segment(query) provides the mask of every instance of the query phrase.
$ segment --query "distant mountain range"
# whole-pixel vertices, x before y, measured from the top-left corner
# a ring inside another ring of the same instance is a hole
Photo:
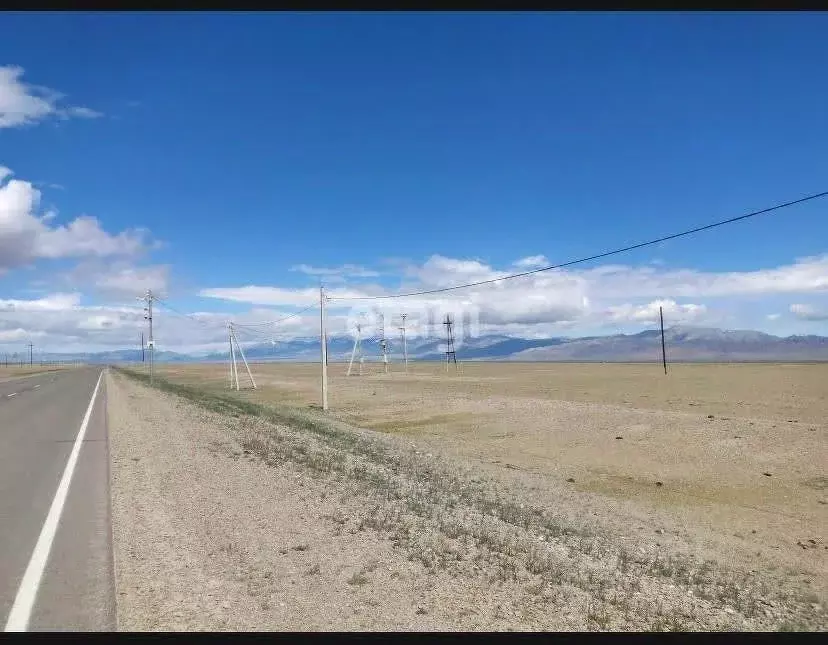
[[[828,338],[815,335],[780,337],[755,331],[734,331],[711,328],[681,327],[676,326],[664,331],[668,360],[677,361],[828,361]],[[508,360],[543,361],[644,361],[661,360],[660,331],[649,330],[636,334],[572,339],[554,346],[528,348],[510,355]]]
[[[464,341],[455,347],[459,361],[496,360],[527,361],[591,361],[602,362],[661,361],[660,331],[648,330],[636,334],[572,338],[525,339],[499,335],[490,335]],[[665,331],[668,361],[828,361],[828,338],[815,335],[780,337],[755,331],[733,331],[710,328],[676,326]],[[319,342],[317,338],[300,338],[289,341],[248,346],[244,348],[249,361],[319,361]],[[45,354],[44,360],[82,360],[99,363],[135,362],[141,360],[141,350],[117,350],[88,354]],[[444,341],[433,339],[426,341],[409,340],[408,355],[413,360],[441,360],[444,356]],[[158,350],[155,357],[157,362],[205,362],[226,360],[226,353],[197,356]],[[329,361],[348,360],[353,346],[353,338],[338,336],[329,338]],[[366,362],[379,360],[379,346],[375,340],[364,340],[362,344]],[[389,341],[392,360],[401,360],[401,343],[393,339]]]

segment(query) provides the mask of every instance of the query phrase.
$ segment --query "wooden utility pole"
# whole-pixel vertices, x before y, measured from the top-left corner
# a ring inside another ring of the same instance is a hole
[[[661,334],[662,356],[663,362],[664,374],[667,375],[666,351],[665,346],[664,328],[663,313],[663,309],[660,305],[659,309]]]

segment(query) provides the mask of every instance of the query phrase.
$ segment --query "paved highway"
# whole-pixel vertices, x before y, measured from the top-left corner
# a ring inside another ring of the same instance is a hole
[[[106,419],[105,384],[101,368],[77,368],[0,382],[0,623],[6,631],[73,630],[112,630],[116,629],[109,496],[109,461]]]

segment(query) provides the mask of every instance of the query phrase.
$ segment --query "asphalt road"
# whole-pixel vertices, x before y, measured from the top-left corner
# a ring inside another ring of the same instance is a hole
[[[93,406],[89,406],[101,373],[101,368],[77,368],[0,382],[0,624],[11,630],[8,620],[14,606],[17,629],[24,623],[29,631],[54,630],[112,630],[116,629],[109,493],[109,456],[107,439],[105,378],[101,380]],[[88,410],[89,414],[83,441],[76,441]],[[69,461],[74,461],[71,480],[67,473]],[[76,458],[70,459],[77,442]]]

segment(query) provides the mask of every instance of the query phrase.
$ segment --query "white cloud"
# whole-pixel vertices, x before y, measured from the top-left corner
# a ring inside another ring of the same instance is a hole
[[[213,288],[202,289],[198,295],[202,297],[267,306],[307,306],[319,302],[320,293],[318,288],[301,288],[297,289],[250,285],[245,287]],[[346,298],[359,297],[365,295],[367,291],[342,288],[326,289],[326,294],[332,298]],[[380,293],[375,289],[370,289],[369,293]]]
[[[100,112],[87,107],[71,107],[63,111],[63,114],[67,117],[94,118],[99,118],[105,115]]]
[[[163,297],[167,290],[169,267],[165,265],[134,267],[128,266],[114,269],[109,272],[98,274],[94,280],[94,286],[103,293],[115,296],[128,296],[142,293],[149,289],[153,290],[158,295]]]
[[[83,351],[91,347],[114,347],[133,346],[144,323],[142,306],[125,307],[81,305],[80,294],[57,293],[35,300],[0,300],[0,310],[3,314],[0,319],[0,344],[5,344],[4,351],[12,351],[21,339],[37,343],[36,351]]]
[[[29,332],[21,328],[12,329],[0,330],[0,344],[7,343],[23,343],[30,342],[32,339],[41,338],[47,335],[43,332]]]
[[[594,294],[602,296],[611,296],[624,293],[632,297],[657,297],[676,298],[721,297],[735,295],[760,295],[815,292],[828,289],[828,254],[820,256],[803,258],[789,265],[755,271],[714,273],[688,269],[663,271],[653,267],[606,266],[582,271],[577,274],[594,285]]]
[[[696,322],[707,313],[707,307],[702,304],[679,304],[672,300],[657,300],[647,304],[638,306],[627,304],[607,308],[608,319],[614,322],[633,322],[653,325],[659,322],[661,307],[670,324],[674,324]]]
[[[326,277],[329,279],[343,280],[349,278],[367,278],[380,276],[379,272],[358,265],[350,264],[345,264],[341,266],[331,268],[315,267],[305,264],[291,266],[290,271],[303,273],[308,275]]]
[[[127,230],[114,235],[103,230],[95,217],[81,216],[64,225],[50,227],[49,222],[54,219],[54,213],[37,215],[41,194],[30,182],[10,178],[11,170],[0,166],[0,274],[5,270],[28,264],[38,259],[127,256],[136,255],[146,248],[146,231],[139,229]]]
[[[768,314],[765,318],[770,321],[775,321],[779,319],[781,315],[782,314],[776,313],[771,313],[773,314]]]
[[[543,267],[551,264],[547,258],[543,255],[535,255],[523,258],[515,262],[513,266],[523,269],[530,269]]]
[[[290,289],[275,287],[268,287],[249,285],[249,286],[229,288],[214,288],[202,289],[198,294],[203,297],[262,305],[290,305],[297,306],[308,305],[319,300],[319,291],[313,288],[297,289]]]
[[[394,339],[401,312],[406,311],[411,337],[442,337],[441,312],[454,311],[460,334],[461,312],[475,312],[478,333],[514,335],[529,338],[641,330],[642,325],[658,326],[658,306],[663,307],[666,326],[684,323],[747,328],[768,320],[766,312],[741,308],[758,303],[756,284],[768,284],[771,295],[781,289],[769,276],[784,276],[785,289],[821,291],[820,271],[824,258],[809,258],[774,268],[736,274],[669,270],[611,265],[576,271],[557,270],[488,285],[402,299],[362,300],[336,300],[371,295],[387,295],[409,290],[438,288],[463,282],[502,277],[504,273],[480,261],[435,256],[418,266],[407,265],[398,284],[335,285],[325,291],[333,298],[328,307],[329,334],[350,333],[357,316],[376,308],[384,313],[388,335]],[[244,313],[199,312],[184,317],[159,302],[155,319],[155,331],[159,348],[183,352],[224,350],[228,317],[240,323],[276,320],[307,306],[311,309],[272,328],[259,326],[238,332],[242,343],[317,337],[319,326],[319,289],[249,285],[236,287],[205,288],[200,296],[255,306]],[[78,293],[55,293],[35,300],[0,300],[0,332],[17,340],[22,330],[27,334],[40,334],[39,345],[63,351],[94,350],[136,346],[146,326],[140,304],[125,307],[81,305]],[[166,268],[102,263],[85,282],[133,296],[140,282],[166,280]],[[677,292],[713,293],[691,299],[669,296],[645,297],[655,282]],[[790,310],[800,318],[814,319],[820,312],[810,305],[794,305]],[[426,329],[428,311],[437,312],[431,332]],[[756,319],[733,318],[746,312]],[[699,290],[708,285],[716,285],[711,291]],[[715,300],[721,292],[731,295]]]
[[[508,275],[507,271],[497,271],[478,260],[469,260],[449,258],[439,255],[433,255],[420,267],[414,267],[409,271],[409,275],[419,280],[420,284],[427,288],[443,288],[460,283],[476,282],[495,279]]]
[[[0,299],[0,312],[34,312],[63,311],[78,306],[81,300],[80,293],[55,293],[39,299],[31,300]]]
[[[52,117],[63,119],[76,118],[96,118],[102,116],[101,113],[90,108],[81,106],[65,106],[59,102],[65,97],[60,93],[50,89],[29,84],[22,80],[24,69],[18,66],[0,66],[0,129],[25,126]]]
[[[828,320],[828,310],[821,310],[807,304],[792,304],[790,307],[790,312],[796,317],[802,320],[811,321],[824,321]]]
[[[139,349],[142,331],[146,335],[147,328],[142,304],[137,302],[124,305],[82,305],[79,293],[56,293],[34,300],[0,300],[0,351],[7,352],[23,351],[23,345],[31,341],[35,343],[35,352],[80,352],[132,348]],[[163,301],[156,303],[154,314],[154,332],[157,348],[164,351],[191,352],[225,351],[227,342],[226,322],[229,317],[240,324],[277,319],[283,315],[271,310],[253,309],[246,313],[229,316],[225,313],[198,312],[185,316],[169,309]],[[262,342],[272,338],[279,340],[308,335],[308,330],[318,330],[318,311],[311,310],[305,315],[294,318],[273,329],[257,326],[254,332],[239,328],[238,333],[240,342]]]
[[[112,235],[101,229],[97,219],[90,216],[80,216],[65,226],[43,230],[38,237],[36,248],[37,256],[43,258],[56,258],[94,256],[103,257],[121,255],[134,255],[143,250],[145,232],[139,229],[135,229]]]
[[[635,267],[617,264],[577,270],[554,270],[510,280],[497,280],[508,274],[475,259],[458,259],[435,255],[420,265],[407,265],[402,268],[402,281],[395,285],[363,284],[358,287],[331,287],[326,291],[332,299],[329,312],[332,329],[346,320],[346,312],[368,309],[377,306],[392,317],[403,311],[422,312],[429,308],[441,311],[466,309],[476,311],[482,328],[503,333],[518,330],[524,335],[533,335],[542,329],[547,333],[569,329],[573,331],[608,327],[618,329],[630,325],[657,324],[659,306],[663,307],[666,323],[735,324],[729,309],[738,298],[768,294],[817,292],[828,288],[828,255],[802,259],[790,264],[768,269],[740,272],[707,272],[695,270],[668,270],[652,266]],[[318,289],[252,286],[204,289],[200,296],[272,306],[307,306],[318,301]],[[339,299],[366,296],[384,296],[402,292],[438,289],[484,280],[496,280],[491,284],[401,299],[392,298],[371,301]]]

